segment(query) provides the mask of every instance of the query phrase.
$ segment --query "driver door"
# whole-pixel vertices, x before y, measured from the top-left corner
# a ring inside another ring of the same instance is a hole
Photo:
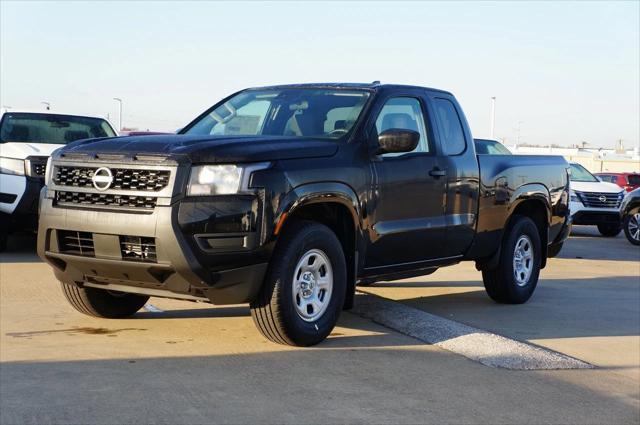
[[[371,158],[374,173],[373,206],[369,214],[373,224],[370,236],[370,244],[367,251],[365,267],[370,272],[384,272],[383,268],[404,269],[416,268],[417,263],[441,257],[445,243],[445,223],[444,216],[446,177],[443,171],[438,168],[438,159],[434,147],[432,133],[426,124],[425,104],[423,98],[410,96],[390,97],[382,107],[375,122],[376,135],[391,128],[417,131],[421,135],[418,145],[413,152],[376,155]]]

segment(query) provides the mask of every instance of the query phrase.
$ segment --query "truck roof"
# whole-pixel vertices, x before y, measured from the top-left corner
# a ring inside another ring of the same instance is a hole
[[[364,89],[368,90],[391,89],[400,89],[404,88],[419,89],[449,94],[451,95],[451,93],[445,90],[438,89],[427,87],[411,85],[391,84],[382,84],[378,82],[368,83],[338,83],[335,82],[331,83],[310,83],[290,84],[255,87],[250,89],[270,89],[305,88],[316,88],[320,89],[325,88],[348,89]]]

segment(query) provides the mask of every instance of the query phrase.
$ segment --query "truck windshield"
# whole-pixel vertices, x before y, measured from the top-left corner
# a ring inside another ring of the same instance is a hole
[[[0,143],[11,142],[58,144],[64,144],[81,139],[101,137],[113,137],[117,135],[105,119],[78,116],[35,113],[5,113],[0,124]]]
[[[599,180],[582,166],[577,164],[570,164],[570,180],[578,182],[598,182]]]
[[[311,137],[315,138],[338,139],[348,133],[357,121],[369,97],[369,93],[361,90],[315,89],[294,88],[296,89],[287,89],[248,90],[240,93],[216,107],[212,108],[185,128],[181,133],[199,135],[270,136]]]
[[[503,145],[499,142],[491,140],[483,139],[474,139],[477,154],[498,155],[511,155],[511,152]]]

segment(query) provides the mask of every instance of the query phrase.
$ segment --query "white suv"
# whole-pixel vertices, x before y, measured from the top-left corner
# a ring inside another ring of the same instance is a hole
[[[36,112],[22,112],[12,110],[2,111],[0,121],[0,252],[5,248],[7,235],[14,230],[36,230],[39,192],[44,185],[45,169],[48,158],[54,150],[68,143],[81,139],[117,136],[113,128],[104,118],[87,116],[60,114],[48,111]]]
[[[600,180],[588,171],[581,164],[571,163],[570,187],[571,191],[570,208],[573,224],[580,225],[596,225],[603,236],[612,237],[620,234],[621,228],[619,211],[625,193],[618,185]]]

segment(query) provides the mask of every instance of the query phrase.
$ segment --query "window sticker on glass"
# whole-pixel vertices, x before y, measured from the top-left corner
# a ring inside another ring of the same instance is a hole
[[[244,116],[237,115],[225,125],[224,135],[241,135],[256,134],[258,131],[258,127],[260,120],[260,116],[256,116],[242,115]]]

